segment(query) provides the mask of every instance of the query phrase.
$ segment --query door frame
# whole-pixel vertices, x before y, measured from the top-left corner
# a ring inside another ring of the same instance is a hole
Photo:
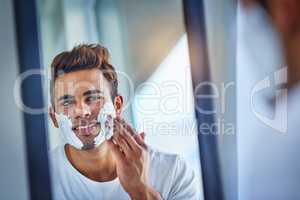
[[[51,181],[49,168],[46,117],[46,113],[36,114],[31,114],[23,110],[23,124],[25,135],[26,152],[29,188],[30,200],[51,200]],[[19,75],[25,72],[30,72],[30,70],[36,70],[34,71],[42,70],[42,60],[40,48],[41,46],[39,34],[40,33],[39,29],[36,0],[14,0],[15,29],[16,33],[17,47],[19,70]],[[44,108],[45,104],[43,93],[43,86],[42,82],[43,78],[41,75],[31,75],[26,78],[26,80],[21,82],[21,95],[23,104],[31,108]]]

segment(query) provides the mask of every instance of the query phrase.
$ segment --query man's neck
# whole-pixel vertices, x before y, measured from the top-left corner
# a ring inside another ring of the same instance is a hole
[[[69,161],[73,166],[75,168],[82,174],[87,177],[95,181],[101,182],[110,181],[117,178],[115,161],[112,155],[107,146],[106,141],[100,146],[90,150],[79,150],[75,148],[70,145],[65,145],[65,150],[67,157]]]

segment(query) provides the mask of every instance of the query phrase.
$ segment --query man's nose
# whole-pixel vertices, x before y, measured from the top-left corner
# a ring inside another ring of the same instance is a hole
[[[86,103],[82,102],[80,104],[79,102],[75,109],[75,117],[78,118],[85,118],[90,116],[91,115],[91,111],[89,106]]]

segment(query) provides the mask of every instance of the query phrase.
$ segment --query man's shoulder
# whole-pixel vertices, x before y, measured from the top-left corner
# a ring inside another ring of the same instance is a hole
[[[64,158],[65,160],[64,156],[65,156],[64,150],[64,146],[58,145],[60,146],[58,146],[53,149],[49,151],[49,158],[52,171],[53,170],[57,169],[58,167],[64,163]]]
[[[150,147],[150,165],[152,169],[153,173],[158,173],[156,174],[162,175],[164,174],[171,177],[177,176],[175,175],[181,172],[180,171],[185,169],[187,167],[185,159],[181,156],[179,154],[166,152],[159,150]]]
[[[63,157],[64,153],[64,146],[60,145],[57,146],[49,151],[49,154],[51,159],[55,159],[58,158]]]
[[[175,199],[199,199],[199,192],[197,188],[197,181],[194,170],[189,166],[184,158],[178,154],[173,153],[169,153],[157,150],[151,148],[150,152],[151,160],[150,169],[151,167],[150,174],[150,178],[151,182],[157,191],[158,191],[162,194],[164,198],[168,199],[169,198],[178,197]]]
[[[162,164],[173,164],[177,162],[180,157],[178,154],[166,152],[161,150],[159,150],[153,147],[149,147],[149,151],[151,160],[152,162],[156,162]]]

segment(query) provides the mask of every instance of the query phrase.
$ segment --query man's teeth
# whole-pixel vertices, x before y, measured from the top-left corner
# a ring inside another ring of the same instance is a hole
[[[83,126],[79,126],[74,129],[76,130],[81,129],[85,129],[93,127],[95,124],[91,124],[89,125]]]

